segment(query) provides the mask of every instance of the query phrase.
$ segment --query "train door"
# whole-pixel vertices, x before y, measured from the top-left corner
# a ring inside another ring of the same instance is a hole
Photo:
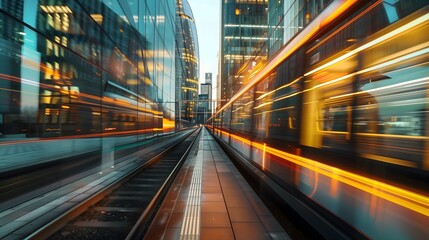
[[[335,63],[329,66],[316,68],[307,72],[303,97],[302,125],[301,136],[301,143],[307,146],[321,148],[340,150],[349,150],[352,148],[351,143],[352,111],[354,102],[353,96],[355,76],[354,72],[357,65],[356,57],[353,56],[343,61]]]

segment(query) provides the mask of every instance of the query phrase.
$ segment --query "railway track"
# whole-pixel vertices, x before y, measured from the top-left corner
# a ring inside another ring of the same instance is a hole
[[[164,196],[185,159],[198,136],[201,130],[199,128],[186,138],[173,147],[149,161],[139,169],[89,198],[84,200],[81,204],[59,217],[28,237],[28,239],[38,239],[42,238],[53,239],[134,239],[143,237],[144,233]]]

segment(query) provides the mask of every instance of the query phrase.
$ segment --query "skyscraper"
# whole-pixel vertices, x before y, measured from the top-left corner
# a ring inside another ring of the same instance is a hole
[[[212,84],[212,73],[208,72],[206,73],[205,74],[205,83],[209,83]]]
[[[240,72],[250,70],[260,62],[266,60],[267,55],[266,40],[267,42],[268,0],[223,0],[221,12],[221,35],[220,78],[221,96],[217,96],[222,100],[230,99],[244,83],[244,77]],[[225,102],[221,100],[221,105]]]
[[[212,106],[212,84],[210,83],[204,83],[202,84],[201,85],[201,94],[203,94],[207,95],[207,99],[208,103],[207,106],[207,110],[211,112]]]
[[[327,0],[292,1],[278,0],[269,0],[269,9],[268,18],[269,16],[268,25],[269,25],[268,32],[268,41],[269,55],[272,56],[295,36],[300,32],[321,12],[333,1]]]
[[[92,1],[70,0],[59,1],[55,0],[21,1],[0,1],[0,47],[2,51],[0,72],[3,76],[0,80],[0,133],[31,137],[55,137],[129,131],[174,131],[175,69],[175,0],[153,1],[138,0],[121,2],[96,0]],[[117,105],[126,104],[127,110],[119,111]],[[137,137],[144,138],[144,134]]]
[[[206,73],[205,74],[205,84],[201,84],[201,94],[207,94],[208,96],[208,110],[211,114],[212,109],[214,109],[213,99],[213,95],[212,78],[212,73],[208,72]]]
[[[191,8],[187,0],[177,0],[176,3],[177,7],[176,30],[176,40],[177,44],[176,55],[176,128],[192,125],[196,123],[196,107],[195,102],[198,98],[198,87],[199,83],[198,79],[199,73],[199,59],[198,40],[195,22]]]

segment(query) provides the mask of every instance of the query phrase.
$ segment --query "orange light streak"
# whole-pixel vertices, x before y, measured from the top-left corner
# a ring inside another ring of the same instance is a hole
[[[324,27],[330,23],[336,18],[346,11],[349,8],[358,1],[356,0],[348,0],[340,6],[332,13],[326,18],[321,22],[320,27]]]
[[[333,196],[337,196],[338,192],[338,181],[335,179],[331,179],[330,188],[330,194]]]
[[[17,140],[4,142],[0,142],[0,146],[5,146],[9,145],[22,144],[36,142],[45,142],[62,140],[73,139],[91,138],[108,137],[115,136],[130,135],[134,135],[144,133],[148,133],[156,131],[162,130],[162,128],[150,128],[148,129],[136,130],[132,130],[116,132],[95,133],[91,134],[85,134],[68,136],[64,136],[45,138],[41,139],[21,140]]]
[[[163,131],[165,132],[175,128],[175,122],[166,118],[163,118]]]

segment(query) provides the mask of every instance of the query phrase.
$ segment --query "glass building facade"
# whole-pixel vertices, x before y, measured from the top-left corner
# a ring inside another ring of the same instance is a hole
[[[242,85],[246,83],[245,74],[247,71],[251,71],[266,60],[267,52],[266,44],[267,38],[267,28],[268,0],[223,0],[221,11],[221,26],[220,71],[220,96],[217,98],[222,100],[221,104],[232,97]]]
[[[320,13],[333,1],[331,0],[319,0],[299,1],[269,0],[268,22],[269,28],[268,27],[269,45],[269,55],[271,56],[302,30]]]
[[[2,101],[0,109],[1,119],[1,134],[18,135],[28,137],[53,137],[147,129],[168,127],[174,119],[174,75],[175,70],[174,61],[175,52],[174,33],[175,6],[173,2],[163,1],[154,3],[141,1],[54,1],[50,0],[30,1],[1,1],[1,30],[2,62],[7,63],[2,65]],[[113,111],[120,100],[128,107],[126,111]]]
[[[6,1],[2,0],[0,4],[0,173],[53,163],[60,159],[71,158],[78,164],[86,160],[85,166],[101,170],[116,164],[116,159],[125,155],[125,147],[162,139],[175,132],[175,62],[176,0],[151,1],[153,0],[21,0]],[[70,170],[57,168],[56,172],[63,172],[66,178]]]
[[[177,0],[176,39],[177,44],[176,65],[176,99],[178,100],[176,104],[176,127],[179,129],[183,127],[194,125],[196,122],[196,101],[198,98],[198,88],[199,82],[198,78],[199,74],[199,53],[197,32],[194,17],[191,8],[187,0]]]

